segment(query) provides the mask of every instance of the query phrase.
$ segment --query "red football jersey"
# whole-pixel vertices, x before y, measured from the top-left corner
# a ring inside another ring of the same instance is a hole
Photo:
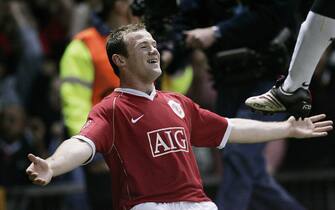
[[[83,127],[79,135],[74,137],[91,143],[93,149],[103,154],[112,176],[112,188],[114,209],[128,209],[137,204],[146,202],[207,201],[210,199],[204,193],[200,176],[194,155],[190,146],[223,148],[229,137],[231,128],[227,119],[201,108],[185,96],[174,93],[154,91],[149,95],[133,89],[117,88],[114,92],[93,108],[89,115],[87,123]]]

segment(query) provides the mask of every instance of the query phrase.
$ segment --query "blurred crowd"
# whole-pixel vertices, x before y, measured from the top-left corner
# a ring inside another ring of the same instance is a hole
[[[2,0],[0,4],[0,165],[0,185],[8,189],[14,186],[31,185],[25,174],[25,170],[29,163],[26,157],[28,153],[33,153],[41,157],[48,157],[59,143],[68,137],[62,109],[64,105],[61,100],[60,89],[63,81],[60,77],[60,62],[66,48],[76,34],[86,28],[99,25],[96,14],[103,10],[102,0]],[[188,12],[199,4],[200,0],[185,0],[181,7],[184,18],[169,20],[167,24],[177,25],[160,29],[156,23],[149,22],[156,16],[147,18],[147,9],[141,8],[141,1],[135,1],[136,5],[131,6],[132,1],[120,0],[126,2],[126,14],[135,13],[150,26],[153,33],[162,44],[160,48],[162,60],[162,66],[165,73],[157,85],[158,89],[178,91],[189,96],[202,106],[229,117],[244,116],[238,97],[246,98],[249,94],[240,94],[250,90],[250,85],[259,87],[260,92],[274,84],[278,71],[265,79],[252,71],[253,78],[242,72],[236,73],[234,68],[229,69],[224,73],[213,70],[223,65],[238,64],[237,69],[256,63],[255,68],[262,68],[257,61],[245,64],[246,60],[259,58],[238,56],[233,58],[227,56],[218,61],[214,58],[221,51],[235,56],[231,49],[253,49],[267,44],[264,40],[273,40],[278,31],[269,32],[265,38],[258,39],[257,31],[253,34],[246,34],[238,38],[252,37],[253,43],[246,41],[231,39],[227,45],[224,41],[220,44],[198,35],[207,31],[198,31],[207,26],[212,26],[217,22],[220,11],[212,14],[214,18],[198,23],[200,17],[210,15]],[[267,168],[271,173],[304,169],[335,168],[335,160],[333,155],[334,141],[332,132],[328,137],[304,142],[292,141],[288,144],[276,142],[266,146],[264,152],[267,162]],[[335,51],[332,45],[320,63],[312,83],[311,91],[313,95],[313,113],[326,113],[330,119],[335,119],[334,100],[331,100],[335,90],[334,72],[335,68]],[[297,6],[293,7],[293,22],[288,23],[291,33],[286,49],[288,58],[295,40],[295,35],[301,22],[306,16],[312,1],[297,1]],[[201,171],[206,174],[220,174],[222,169],[220,162],[222,154],[215,151],[197,151]],[[244,12],[240,1],[223,1],[218,1],[229,9],[225,10],[226,17]],[[267,50],[257,49],[263,54],[270,54]],[[233,84],[228,82],[235,79],[239,81]],[[82,177],[84,173],[80,172],[75,177]],[[216,34],[218,40],[222,34]],[[261,61],[267,64],[267,58]],[[287,69],[287,62],[282,68]],[[135,19],[128,22],[140,21]],[[232,25],[226,24],[227,29]],[[188,31],[181,33],[177,30]],[[233,6],[230,2],[236,2]],[[279,70],[285,75],[285,71]]]

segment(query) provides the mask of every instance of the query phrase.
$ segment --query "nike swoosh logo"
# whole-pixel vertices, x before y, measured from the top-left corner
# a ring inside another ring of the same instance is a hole
[[[134,124],[140,120],[144,115],[143,113],[142,115],[134,119],[135,118],[131,118],[131,122]]]

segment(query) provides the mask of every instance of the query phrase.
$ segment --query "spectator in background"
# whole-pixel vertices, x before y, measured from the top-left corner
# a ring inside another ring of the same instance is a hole
[[[292,25],[294,6],[293,2],[273,0],[269,1],[257,0],[246,3],[238,1],[221,2],[208,0],[198,1],[183,0],[180,5],[181,13],[180,20],[175,21],[179,24],[176,28],[184,28],[186,46],[195,49],[203,49],[206,53],[214,78],[218,96],[217,107],[217,112],[224,116],[255,119],[267,121],[281,120],[285,116],[266,117],[253,113],[244,106],[244,99],[256,93],[260,93],[271,86],[278,72],[284,68],[283,64],[276,66],[272,64],[279,58],[277,54],[270,54],[270,43],[281,30]],[[265,144],[237,145],[233,144],[227,146],[223,154],[223,178],[217,196],[217,206],[222,210],[259,209],[286,209],[305,209],[290,196],[268,173],[263,153]],[[218,52],[239,48],[250,48],[261,57],[240,57],[234,61],[224,63],[216,58]],[[269,66],[262,60],[262,53],[268,58],[273,66]]]
[[[130,0],[103,0],[100,6],[101,10],[96,13],[92,14],[92,20],[93,26],[78,33],[67,47],[61,60],[60,66],[61,90],[62,110],[68,137],[78,133],[85,122],[90,109],[101,100],[119,86],[119,79],[113,72],[113,70],[109,63],[105,47],[106,38],[109,32],[123,25],[129,24],[137,20],[133,17],[129,8]],[[111,184],[106,165],[101,156],[97,156],[95,160],[85,168],[87,188],[88,193],[91,204],[93,210],[112,209],[111,188]]]
[[[34,19],[31,14],[31,12],[27,6],[24,2],[14,1],[10,1],[8,4],[10,14],[14,21],[16,28],[16,36],[18,40],[19,45],[17,65],[15,71],[15,82],[16,90],[26,109],[31,103],[32,87],[35,80],[38,74],[41,69],[43,54],[42,47],[39,38],[38,30]]]
[[[35,98],[36,94],[33,92],[37,89],[46,91],[46,89],[40,87],[36,88],[36,82],[43,71],[44,56],[39,38],[39,33],[37,23],[31,12],[29,5],[21,1],[9,1],[1,4],[1,8],[3,12],[0,17],[0,24],[4,29],[0,35],[0,88],[0,110],[3,106],[7,107],[10,104],[18,105],[24,114],[27,121],[25,123],[29,128],[30,138],[35,140],[30,145],[39,152],[41,156],[47,156],[49,143],[46,139],[47,138],[46,131],[49,125],[46,125],[41,112],[45,111],[46,115],[59,116],[59,112],[48,112],[48,109],[42,109],[37,112],[33,109],[34,105],[39,104],[39,107],[45,107],[45,101],[41,101],[43,95],[39,95]],[[21,132],[28,133],[23,131]]]
[[[45,57],[43,60],[42,68],[37,77],[34,83],[33,88],[33,93],[31,97],[32,104],[29,108],[32,123],[35,129],[39,130],[41,136],[43,132],[43,138],[45,139],[45,143],[50,150],[50,144],[53,144],[52,140],[54,137],[52,130],[53,123],[59,124],[58,123],[62,122],[61,109],[60,92],[59,94],[60,84],[60,80],[58,74],[58,68],[57,61],[49,57]],[[55,135],[58,136],[58,134]]]
[[[52,66],[55,62],[52,58],[47,59],[42,50],[42,46],[39,38],[38,23],[33,15],[30,7],[25,2],[17,1],[11,1],[6,4],[8,15],[13,22],[15,27],[7,33],[14,33],[14,37],[19,41],[15,42],[19,46],[12,46],[18,52],[14,53],[17,57],[17,65],[13,66],[13,70],[9,71],[7,65],[4,65],[10,74],[5,79],[1,91],[6,98],[6,100],[16,101],[24,106],[24,110],[27,112],[29,121],[27,122],[32,129],[33,134],[35,135],[34,138],[39,140],[37,145],[39,150],[44,151],[44,156],[46,156],[48,152],[49,140],[49,128],[54,121],[60,120],[59,104],[59,100],[57,103],[50,103],[49,98],[58,96],[49,94],[49,83],[51,83],[51,77],[57,76],[58,72],[56,65]],[[39,82],[43,80],[43,85]]]
[[[7,101],[0,113],[0,168],[2,169],[0,173],[0,185],[7,187],[10,187],[29,184],[29,181],[24,175],[25,168],[28,163],[25,159],[24,156],[31,150],[35,151],[41,154],[41,151],[37,151],[34,147],[36,143],[28,131],[29,131],[28,127],[26,123],[26,115],[24,109],[20,104],[14,103]]]
[[[58,61],[62,54],[66,45],[70,39],[69,32],[71,27],[73,10],[75,6],[74,0],[56,0],[52,1],[44,0],[28,0],[26,1],[30,8],[32,13],[35,18],[44,55],[50,58],[52,58]]]

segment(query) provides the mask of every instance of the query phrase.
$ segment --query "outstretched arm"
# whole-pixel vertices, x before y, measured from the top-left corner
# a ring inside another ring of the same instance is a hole
[[[328,134],[327,132],[333,129],[333,123],[331,120],[321,121],[327,116],[323,114],[319,114],[308,118],[296,120],[294,117],[290,117],[288,120],[280,122],[263,122],[254,120],[242,119],[230,119],[230,121],[233,125],[231,133],[229,140],[230,143],[253,143],[264,142],[278,139],[287,138],[309,138],[326,136]]]
[[[70,171],[75,168],[80,166],[92,156],[93,152],[91,146],[85,142],[81,141],[77,139],[70,139],[65,141],[60,145],[52,156],[46,159],[43,159],[32,154],[28,154],[28,159],[32,162],[25,172],[28,174],[30,180],[35,184],[40,185],[46,185],[51,181],[52,177],[60,175]]]

